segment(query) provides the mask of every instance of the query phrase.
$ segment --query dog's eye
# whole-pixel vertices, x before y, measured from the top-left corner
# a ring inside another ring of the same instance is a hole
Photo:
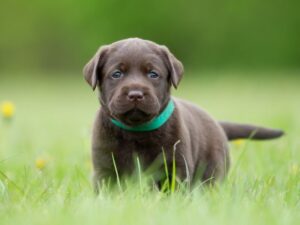
[[[112,78],[117,79],[121,78],[123,75],[124,74],[120,71],[118,70],[114,72],[113,72],[111,76]]]
[[[155,79],[159,77],[159,76],[156,72],[152,71],[151,70],[148,74],[148,77],[152,79]]]

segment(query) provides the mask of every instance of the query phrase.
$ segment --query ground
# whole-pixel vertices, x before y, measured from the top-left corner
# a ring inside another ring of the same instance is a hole
[[[232,166],[228,178],[215,188],[204,189],[200,186],[190,191],[180,187],[172,193],[166,194],[152,189],[143,182],[143,177],[133,178],[120,188],[102,191],[98,197],[94,196],[90,180],[91,176],[90,139],[92,122],[98,105],[96,93],[92,92],[79,73],[69,74],[65,76],[58,74],[0,74],[0,102],[11,101],[15,108],[13,114],[5,118],[0,118],[0,224],[10,225],[23,224],[142,224],[231,224],[274,224],[297,224],[300,220],[300,145],[299,137],[300,129],[300,79],[295,72],[255,73],[188,72],[178,90],[173,91],[174,95],[191,101],[204,108],[217,119],[258,124],[286,130],[286,134],[282,139],[264,142],[240,141],[231,143]]]

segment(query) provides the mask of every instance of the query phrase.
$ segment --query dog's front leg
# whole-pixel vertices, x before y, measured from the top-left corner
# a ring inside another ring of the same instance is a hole
[[[100,188],[104,185],[111,185],[116,179],[116,174],[114,171],[114,169],[112,157],[110,153],[100,148],[93,148],[92,152],[93,170],[93,183],[94,189],[96,193],[99,193]]]

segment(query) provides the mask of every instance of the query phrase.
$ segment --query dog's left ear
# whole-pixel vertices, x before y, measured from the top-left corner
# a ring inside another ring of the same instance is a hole
[[[106,46],[104,46],[100,47],[96,53],[84,67],[83,72],[85,80],[86,80],[91,87],[92,87],[94,91],[99,81],[102,78],[100,77],[99,77],[101,73],[101,69],[103,66],[109,47],[107,44]]]
[[[161,46],[163,56],[165,59],[170,75],[171,81],[174,87],[177,88],[182,77],[184,72],[184,68],[182,64],[169,50],[166,46]]]

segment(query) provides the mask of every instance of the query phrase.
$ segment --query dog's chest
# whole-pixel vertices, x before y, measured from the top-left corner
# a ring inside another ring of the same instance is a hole
[[[167,136],[162,134],[158,133],[156,134],[152,134],[138,135],[135,137],[131,136],[130,138],[118,137],[115,139],[116,143],[116,149],[113,151],[118,168],[125,173],[129,173],[133,171],[138,162],[141,164],[142,168],[146,169],[160,156],[161,156],[163,151],[168,155],[172,152],[173,144],[173,140],[168,140]]]
[[[152,163],[162,150],[163,146],[162,147],[162,143],[157,143],[145,141],[137,140],[126,140],[122,139],[124,140],[117,140],[117,147],[114,152],[114,153],[117,165],[125,170],[132,170],[134,166],[137,162],[137,160],[141,163],[143,167],[147,167]]]

